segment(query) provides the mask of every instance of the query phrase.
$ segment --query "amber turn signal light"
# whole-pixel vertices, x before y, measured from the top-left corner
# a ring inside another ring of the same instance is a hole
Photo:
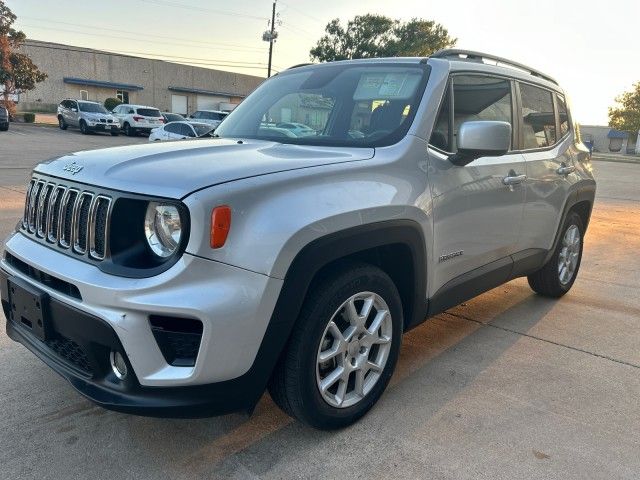
[[[230,229],[231,221],[231,208],[228,206],[218,206],[213,209],[211,215],[210,244],[211,248],[221,248],[225,243]]]

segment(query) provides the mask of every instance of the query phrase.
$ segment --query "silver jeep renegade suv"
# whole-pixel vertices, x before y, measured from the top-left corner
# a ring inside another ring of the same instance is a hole
[[[295,418],[321,429],[340,428],[357,420],[379,400],[396,366],[403,333],[434,315],[516,277],[527,276],[535,293],[556,298],[568,292],[576,278],[596,188],[587,154],[574,129],[565,94],[551,77],[514,62],[473,52],[446,49],[428,58],[371,59],[294,67],[266,81],[220,125],[215,140],[133,146],[77,153],[37,165],[29,185],[23,219],[6,242],[0,282],[8,336],[23,344],[92,401],[109,409],[146,415],[192,417],[251,410],[267,388],[278,405]],[[302,137],[275,126],[290,121],[309,127]]]

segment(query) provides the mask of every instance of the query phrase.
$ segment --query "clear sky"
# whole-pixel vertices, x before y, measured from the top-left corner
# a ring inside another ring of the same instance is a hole
[[[640,80],[640,0],[621,0],[606,2],[599,0],[544,0],[523,2],[502,0],[460,0],[438,1],[412,0],[279,0],[277,6],[281,23],[273,61],[276,71],[309,60],[308,52],[322,34],[326,23],[333,18],[348,19],[357,14],[377,13],[405,20],[416,17],[434,20],[444,25],[458,41],[457,47],[488,52],[516,60],[541,70],[557,78],[571,98],[575,118],[583,124],[607,124],[607,107],[613,104],[614,98]],[[31,38],[120,52],[266,76],[267,44],[260,39],[271,13],[272,0],[108,0],[4,0],[18,17],[17,25]]]

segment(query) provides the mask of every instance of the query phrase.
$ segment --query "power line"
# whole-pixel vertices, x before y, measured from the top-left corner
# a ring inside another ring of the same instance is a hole
[[[248,69],[264,69],[264,63],[263,66],[241,65],[234,65],[226,63],[219,63],[192,61],[187,62],[194,65],[220,66]],[[85,53],[87,49],[62,47],[51,45],[33,45],[28,45],[28,47],[43,48],[62,51],[67,51]],[[92,53],[105,55],[109,55],[132,56],[124,52],[105,50],[98,50],[88,49]],[[145,53],[138,53],[142,55],[161,56],[161,54]],[[148,60],[164,60],[161,58],[152,58]],[[175,64],[180,62],[171,62]]]
[[[45,27],[36,25],[22,24],[20,26],[26,27],[59,32],[63,32],[94,37],[119,39],[124,40],[130,40],[142,43],[159,44],[175,46],[184,46],[192,48],[198,48],[203,49],[208,47],[185,44],[181,44],[180,42],[168,42],[156,40],[142,40],[138,38],[112,35],[96,33],[84,32],[77,30],[62,29],[55,27]],[[230,48],[216,47],[220,50],[240,51],[239,50]],[[262,50],[257,48],[256,49],[256,53]]]
[[[199,7],[177,3],[167,0],[140,0],[140,1],[151,4],[159,6],[172,7],[176,7],[182,10],[186,9],[188,10],[203,11],[207,12],[216,13],[222,15],[246,18],[251,19],[258,20],[262,21],[267,20],[267,17],[263,17],[237,12],[215,9]]]
[[[288,3],[284,2],[281,1],[282,4],[291,9],[295,11],[299,14],[304,16],[316,22],[324,24],[326,21],[314,16],[310,15],[301,9],[298,8]]]
[[[265,49],[257,47],[252,47],[245,45],[231,43],[215,42],[190,40],[190,39],[145,33],[145,37],[150,37],[194,43],[201,45],[222,46],[227,46],[240,49],[257,50],[263,51]],[[116,29],[86,24],[79,25],[76,23],[57,21],[26,16],[22,16],[20,18],[41,22],[58,24],[78,27],[83,28],[90,28],[94,30],[98,29],[99,30],[133,34],[137,34],[138,32],[127,30]],[[35,27],[38,28],[46,28],[44,27]]]

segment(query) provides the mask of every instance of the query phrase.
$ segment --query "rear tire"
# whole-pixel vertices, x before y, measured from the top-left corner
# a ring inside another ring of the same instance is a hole
[[[342,428],[354,423],[369,411],[382,395],[392,375],[398,358],[402,335],[403,315],[401,300],[393,282],[384,271],[366,264],[351,264],[336,271],[320,282],[312,284],[288,343],[279,360],[269,384],[269,391],[275,403],[289,415],[313,427],[326,430]]]
[[[574,212],[570,212],[567,217],[562,227],[557,245],[551,258],[540,270],[528,276],[529,285],[538,294],[549,297],[558,298],[567,293],[571,288],[577,276],[582,258],[584,233],[584,227],[580,216]]]
[[[67,130],[68,126],[62,116],[59,116],[58,119],[59,124],[59,128],[62,130]]]

